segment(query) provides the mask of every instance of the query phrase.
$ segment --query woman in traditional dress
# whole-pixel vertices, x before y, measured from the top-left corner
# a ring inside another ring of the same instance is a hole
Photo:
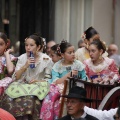
[[[59,102],[60,94],[62,94],[62,93],[64,86],[64,81],[69,79],[67,78],[72,76],[75,77],[81,77],[81,79],[86,80],[86,74],[84,68],[84,64],[77,60],[75,60],[75,55],[74,50],[75,52],[74,46],[68,42],[64,40],[63,40],[58,47],[56,52],[57,52],[61,55],[63,59],[62,59],[55,63],[52,69],[51,91],[49,93],[44,100],[42,106],[40,114],[40,119],[45,120],[54,120],[58,119],[59,113],[59,106],[60,100]]]
[[[10,49],[9,50],[10,40],[8,40],[6,34],[2,32],[0,32],[0,96],[7,87],[13,80],[12,81],[11,75],[12,75],[14,71],[15,65],[17,58],[16,58],[11,54],[9,53],[13,51]]]
[[[49,85],[47,81],[47,80],[51,78],[51,74],[52,62],[51,58],[47,55],[43,53],[40,52],[43,46],[43,41],[41,37],[36,34],[32,34],[34,35],[31,35],[25,39],[25,47],[26,53],[21,55],[22,56],[18,57],[18,60],[13,77],[15,81],[6,89],[6,93],[1,101],[1,107],[6,110],[10,112],[13,116],[15,116],[17,120],[27,120],[25,119],[32,120],[39,120],[39,111],[41,106],[41,102],[48,93],[49,91]],[[34,68],[31,68],[30,65],[33,64],[35,65]],[[34,57],[30,57],[30,53],[32,52]]]
[[[87,59],[90,58],[89,52],[88,48],[90,44],[94,39],[99,38],[100,38],[99,33],[92,27],[90,27],[86,30],[85,30],[82,36],[82,38],[84,41],[86,45],[87,46],[77,49],[77,51],[75,53],[75,58],[80,61],[82,62]],[[108,55],[106,51],[103,55],[103,57],[106,57]]]
[[[115,63],[113,59],[109,59],[108,57],[103,57],[102,55],[106,50],[106,48],[103,42],[99,39],[95,39],[91,44],[90,42],[89,50],[90,58],[86,60],[85,60],[84,64],[87,66],[85,67],[86,73],[89,79],[93,81],[92,82],[96,83],[111,84],[115,84],[113,83],[119,81],[119,75],[118,70]]]

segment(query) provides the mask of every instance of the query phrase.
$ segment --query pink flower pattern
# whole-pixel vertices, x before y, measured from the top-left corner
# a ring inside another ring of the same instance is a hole
[[[58,119],[59,109],[59,100],[60,96],[59,89],[56,85],[52,84],[50,86],[50,91],[46,97],[44,98],[41,109],[40,114],[40,119],[45,120],[54,120]]]

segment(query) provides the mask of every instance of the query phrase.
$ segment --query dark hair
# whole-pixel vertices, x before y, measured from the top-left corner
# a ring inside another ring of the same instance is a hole
[[[8,49],[10,45],[10,40],[8,39],[6,34],[2,32],[0,32],[0,38],[3,39],[7,46]]]
[[[56,44],[52,46],[51,49],[53,51],[55,51],[53,52],[59,56],[61,56],[60,52],[58,52],[58,50],[59,44]]]
[[[8,42],[7,35],[5,33],[1,32],[0,33],[0,38],[4,40],[7,45]]]
[[[93,44],[94,46],[95,44],[99,51],[100,50],[102,49],[103,50],[103,54],[106,50],[106,47],[104,43],[99,39],[94,39],[93,42],[90,43],[91,46]]]
[[[61,53],[65,53],[65,52],[67,48],[72,46],[70,43],[65,40],[62,40],[59,46],[60,47],[60,51]]]
[[[42,49],[44,45],[43,38],[41,37],[36,33],[35,33],[31,35],[26,38],[26,39],[30,38],[34,40],[37,46],[41,45],[39,46],[41,46],[40,51]]]
[[[87,41],[88,40],[94,36],[94,35],[99,34],[93,27],[89,27],[88,29],[84,31],[84,32],[86,36]]]

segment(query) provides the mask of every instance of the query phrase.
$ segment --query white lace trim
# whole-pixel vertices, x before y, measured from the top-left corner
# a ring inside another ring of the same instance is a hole
[[[63,73],[63,72],[67,70],[71,71],[73,69],[77,69],[75,70],[81,71],[85,68],[84,64],[77,60],[75,60],[73,64],[68,66],[63,66],[62,63],[63,60],[62,60],[58,61],[58,62],[54,64],[53,69],[55,72]]]
[[[38,63],[35,64],[35,68],[34,69],[28,68],[27,69],[25,73],[23,73],[20,79],[20,81],[23,81],[23,79],[26,79],[26,81],[29,81],[33,79],[39,80],[44,79],[45,75],[45,69],[52,69],[52,65],[53,66],[51,58],[47,55],[42,53],[39,53],[39,58],[40,56]],[[27,54],[26,53],[22,55],[18,58],[18,63],[17,63],[15,71],[19,70],[21,67],[25,65],[27,58]]]
[[[95,66],[91,60],[91,59],[86,60],[85,62],[90,69],[94,72],[97,73],[102,71],[108,68],[113,61],[113,60],[106,57],[105,57],[103,62],[100,64],[96,66]]]

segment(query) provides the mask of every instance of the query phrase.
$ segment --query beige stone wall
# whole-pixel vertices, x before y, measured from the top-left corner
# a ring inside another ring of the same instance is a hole
[[[119,47],[119,55],[120,53],[120,0],[116,0],[115,9],[115,14],[114,27],[114,39],[115,45],[116,43]]]
[[[109,43],[113,42],[113,28],[114,30],[113,25],[113,11],[112,0],[93,0],[92,7],[92,24],[97,30],[100,34],[102,40],[104,40],[107,44],[111,44]]]
[[[92,26],[100,33],[101,39],[105,41],[108,46],[111,43],[116,43],[120,48],[120,45],[118,41],[120,40],[120,33],[119,35],[120,27],[120,4],[120,0],[116,0],[115,8],[116,8],[114,12],[113,5],[113,0],[56,0],[55,7],[55,40],[58,44],[63,38],[68,40],[70,42],[77,48],[77,43],[81,36],[81,35],[85,29],[86,29],[90,26]]]
[[[56,0],[55,3],[55,7],[56,5],[55,10],[55,40],[58,44],[62,39],[65,39],[72,43],[77,49],[77,43],[80,38],[82,33],[84,29],[83,30],[84,24],[84,0]]]

